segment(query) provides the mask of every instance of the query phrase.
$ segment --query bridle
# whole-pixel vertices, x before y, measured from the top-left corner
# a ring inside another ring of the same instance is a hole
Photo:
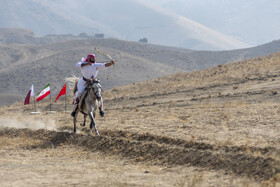
[[[96,100],[95,99],[99,100],[101,97],[101,86],[97,84],[101,83],[99,82],[101,81],[94,79],[92,79],[86,82],[87,86],[87,90],[89,93],[92,100]],[[99,89],[95,90],[97,89],[94,89],[98,87],[100,87],[100,91]],[[95,84],[97,85],[94,85]]]

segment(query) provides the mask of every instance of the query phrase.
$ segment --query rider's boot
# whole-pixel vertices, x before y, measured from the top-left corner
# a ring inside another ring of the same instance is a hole
[[[72,117],[75,117],[76,113],[78,109],[79,102],[79,98],[78,96],[75,100],[74,107],[74,109],[72,113],[71,114]]]
[[[76,103],[75,108],[71,114],[72,117],[75,117],[78,107],[78,103],[77,105]]]

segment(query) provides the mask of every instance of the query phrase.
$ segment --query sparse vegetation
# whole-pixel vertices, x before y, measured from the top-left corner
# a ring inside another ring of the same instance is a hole
[[[3,182],[24,182],[35,185],[43,181],[48,183],[59,176],[63,182],[69,181],[70,186],[81,182],[86,185],[99,185],[108,179],[107,185],[128,185],[155,186],[160,185],[197,186],[201,185],[210,186],[279,186],[280,160],[280,123],[279,93],[280,73],[280,52],[273,55],[188,73],[179,73],[161,78],[119,87],[104,92],[105,118],[96,117],[96,123],[100,130],[100,137],[86,135],[88,127],[79,127],[80,133],[72,135],[72,120],[69,113],[63,113],[63,101],[58,101],[53,115],[44,113],[49,102],[41,102],[39,108],[42,113],[38,115],[29,115],[33,108],[19,103],[1,108],[1,127],[14,121],[17,125],[21,124],[21,129],[11,128],[0,128],[0,149],[1,153],[0,168],[3,174],[0,178]],[[37,174],[28,181],[12,177],[20,175],[24,177],[33,172]],[[30,130],[30,128],[40,124],[44,124],[41,130]],[[52,125],[56,127],[52,130],[45,129]],[[71,108],[71,97],[67,108]],[[49,174],[57,171],[55,176]],[[41,180],[36,180],[39,175]],[[23,162],[18,161],[23,158]]]
[[[139,42],[148,43],[148,39],[146,38],[143,38],[139,39]]]

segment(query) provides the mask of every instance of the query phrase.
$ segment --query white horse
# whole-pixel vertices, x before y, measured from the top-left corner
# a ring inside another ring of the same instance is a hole
[[[87,86],[84,95],[80,98],[84,98],[85,99],[80,99],[80,101],[77,112],[76,113],[73,121],[74,123],[74,128],[73,130],[75,134],[76,132],[76,125],[78,113],[80,112],[84,114],[84,121],[82,125],[83,126],[85,126],[86,119],[87,115],[89,115],[91,120],[90,127],[90,132],[88,133],[92,134],[92,130],[93,126],[96,134],[97,135],[99,135],[99,133],[96,126],[95,119],[96,113],[98,106],[98,101],[100,101],[101,97],[101,86],[99,80],[95,79],[93,79],[88,81],[87,82]],[[74,77],[75,78],[67,78],[68,81],[74,82],[74,85],[73,92],[75,96],[77,89],[78,78]]]

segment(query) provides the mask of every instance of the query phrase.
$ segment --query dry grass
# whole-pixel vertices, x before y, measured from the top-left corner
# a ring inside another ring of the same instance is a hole
[[[111,90],[110,94],[115,96],[119,98],[126,97],[132,97],[150,94],[160,94],[178,92],[186,90],[190,90],[194,88],[202,87],[209,87],[217,85],[230,84],[238,84],[242,81],[253,79],[267,79],[271,78],[271,80],[278,81],[273,77],[278,75],[279,73],[280,64],[279,59],[280,53],[276,53],[276,54],[261,58],[243,61],[238,63],[230,63],[226,65],[220,65],[214,68],[207,69],[200,71],[196,71],[189,73],[178,73],[158,79],[136,83],[134,84],[116,88]],[[113,94],[114,92],[118,92],[118,94]]]
[[[64,172],[74,172],[65,162],[70,160],[73,168],[82,172],[81,168],[88,167],[85,172],[97,174],[102,173],[100,177],[95,177],[95,183],[85,176],[85,184],[100,184],[119,186],[129,186],[133,185],[148,186],[267,186],[279,186],[280,156],[280,122],[279,94],[278,84],[280,80],[280,53],[270,56],[226,65],[191,73],[182,73],[157,79],[116,88],[105,92],[104,97],[106,117],[102,118],[97,115],[96,121],[102,136],[103,144],[99,144],[83,149],[86,143],[98,139],[81,136],[76,141],[77,143],[74,148],[65,141],[52,148],[48,149],[47,172],[51,169],[57,169],[62,177]],[[21,103],[1,108],[1,125],[10,118],[18,124],[22,123],[33,127],[41,123],[45,124],[44,129],[54,123],[57,130],[72,131],[72,120],[69,113],[63,113],[63,102],[61,101],[54,106],[58,112],[54,114],[46,114],[48,103],[40,103],[41,114],[33,116],[28,113],[33,109],[29,106],[23,107]],[[35,140],[33,136],[29,139],[19,135],[15,139],[8,136],[0,136],[0,144],[4,157],[7,153],[6,149],[13,148],[21,148],[30,145],[37,145],[49,141],[46,133],[46,139],[42,138]],[[39,152],[33,155],[45,154],[46,150],[32,149],[30,153]],[[184,161],[180,159],[189,154],[193,154],[190,158],[199,160]],[[49,164],[54,160],[58,160],[63,164],[58,168],[51,164]],[[74,185],[81,176],[75,175],[70,184]],[[263,171],[263,175],[254,174],[259,168]],[[80,134],[86,134],[84,128],[79,127]],[[99,146],[99,152],[89,151]],[[13,169],[15,173],[20,172],[20,167]],[[171,160],[177,155],[181,156],[176,160]],[[88,162],[93,162],[96,167],[92,167]],[[28,159],[35,158],[26,153]],[[39,166],[37,172],[45,169]],[[265,162],[262,164],[255,167],[258,162]],[[78,161],[77,157],[82,158],[83,162]],[[274,169],[275,174],[268,174]],[[164,153],[160,153],[160,149],[164,149]],[[100,156],[94,161],[96,154]],[[28,172],[28,167],[22,167]],[[9,172],[5,170],[5,177]],[[219,160],[219,165],[214,161]],[[274,161],[271,166],[269,161]],[[79,121],[83,121],[80,115]],[[16,158],[22,158],[19,154]],[[70,103],[67,108],[71,109]],[[235,164],[239,164],[238,168]]]

